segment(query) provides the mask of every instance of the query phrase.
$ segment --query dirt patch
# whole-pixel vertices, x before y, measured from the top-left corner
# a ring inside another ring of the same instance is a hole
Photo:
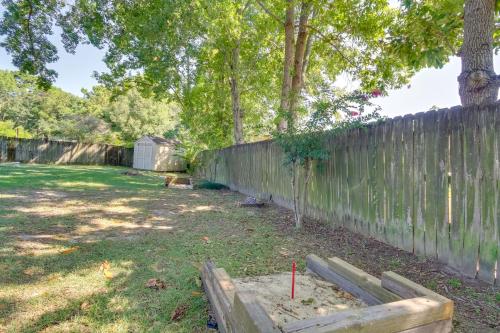
[[[241,290],[247,290],[255,292],[258,300],[264,307],[276,324],[280,327],[294,321],[328,315],[339,311],[367,306],[364,302],[356,298],[341,289],[336,285],[314,277],[308,274],[296,274],[296,281],[295,298],[292,300],[290,296],[291,290],[291,273],[281,273],[272,275],[233,279],[236,287]]]

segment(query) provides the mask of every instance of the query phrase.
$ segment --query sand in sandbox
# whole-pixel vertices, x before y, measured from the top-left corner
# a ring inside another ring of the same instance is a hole
[[[261,303],[278,327],[282,327],[286,324],[294,321],[326,315],[339,311],[355,308],[366,307],[367,305],[362,301],[341,289],[336,285],[314,277],[308,274],[296,274],[295,298],[291,301],[291,273],[282,273],[273,275],[232,279],[237,289],[244,290],[249,290],[254,292]]]

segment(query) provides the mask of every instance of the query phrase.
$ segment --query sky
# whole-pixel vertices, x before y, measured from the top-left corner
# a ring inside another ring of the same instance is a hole
[[[442,69],[425,69],[416,74],[412,79],[409,85],[397,90],[390,90],[387,96],[372,101],[382,107],[382,114],[389,117],[426,111],[435,106],[440,108],[456,106],[460,104],[457,77],[460,72],[460,58],[454,57]],[[100,50],[90,45],[80,45],[74,55],[66,53],[57,38],[52,38],[59,51],[59,61],[48,66],[59,73],[55,85],[67,91],[77,95],[82,95],[81,88],[89,89],[98,83],[92,76],[93,71],[101,72],[106,71],[106,66],[102,60],[104,56],[104,50]],[[11,58],[4,49],[0,47],[0,69],[15,70]],[[500,55],[496,55],[494,59],[495,71],[500,74]]]

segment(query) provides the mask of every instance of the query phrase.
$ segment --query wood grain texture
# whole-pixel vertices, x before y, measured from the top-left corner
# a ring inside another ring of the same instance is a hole
[[[223,333],[229,333],[234,332],[235,322],[232,316],[234,298],[235,288],[233,283],[229,276],[224,269],[218,268],[210,261],[208,261],[203,265],[201,274],[203,286],[206,293],[219,327],[219,331]]]
[[[447,303],[442,303],[428,297],[419,297],[410,299],[358,309],[342,311],[328,316],[310,319],[292,323],[284,327],[283,331],[287,333],[350,333],[354,332],[361,333],[392,333],[399,332],[432,323],[436,321],[447,320],[451,318],[453,306]]]
[[[381,280],[348,263],[336,257],[327,259],[328,266],[336,273],[354,283],[367,292],[371,294],[381,301],[386,303],[401,300],[401,297],[383,288],[381,284]]]
[[[280,332],[261,304],[258,301],[253,293],[249,291],[242,291],[240,290],[235,292],[234,307],[233,312],[236,328],[235,332],[242,333],[278,333]]]
[[[452,332],[453,327],[451,318],[450,320],[445,320],[437,321],[432,323],[417,327],[402,331],[399,333],[448,333]]]
[[[308,255],[306,258],[306,265],[307,269],[316,274],[327,281],[328,281],[337,285],[344,290],[350,293],[356,297],[361,299],[369,305],[375,305],[384,303],[384,301],[379,298],[368,291],[364,289],[353,281],[337,272],[329,266],[328,262],[322,259],[315,255]]]

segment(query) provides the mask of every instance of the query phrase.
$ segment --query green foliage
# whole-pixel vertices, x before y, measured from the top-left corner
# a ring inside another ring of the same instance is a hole
[[[14,65],[23,72],[36,75],[38,79],[38,83],[44,88],[48,88],[58,75],[55,71],[47,68],[47,64],[57,61],[58,57],[56,47],[49,41],[48,36],[52,34],[52,30],[56,15],[63,3],[58,0],[41,0],[25,1],[3,0],[2,4],[5,8],[3,20],[0,21],[0,35],[5,35],[5,39],[0,45],[13,55],[14,59]]]
[[[379,113],[380,108],[372,103],[369,99],[371,95],[357,91],[352,93],[339,93],[325,92],[322,96],[311,103],[312,112],[309,118],[304,125],[296,128],[290,127],[287,132],[275,134],[276,140],[281,147],[285,155],[285,164],[291,166],[299,165],[303,167],[308,163],[314,160],[323,160],[329,158],[329,152],[325,143],[326,139],[343,134],[352,129],[365,127],[368,123],[382,119]]]
[[[194,152],[208,148],[219,148],[233,143],[233,115],[230,83],[237,79],[245,140],[252,141],[270,137],[278,117],[284,54],[284,35],[283,22],[288,1],[282,0],[239,1],[235,0],[153,0],[149,1],[79,0],[68,2],[57,0],[44,1],[2,0],[6,9],[0,24],[0,35],[5,37],[3,44],[21,71],[36,75],[45,88],[56,75],[46,67],[57,59],[56,49],[48,38],[55,24],[62,29],[62,41],[67,52],[74,52],[78,43],[90,43],[107,51],[104,59],[110,71],[97,76],[106,89],[91,94],[92,116],[107,120],[112,132],[119,129],[123,135],[113,137],[117,140],[129,140],[137,135],[137,125],[147,133],[158,132],[159,126],[145,126],[140,114],[130,108],[130,103],[121,98],[111,110],[104,108],[99,100],[109,94],[115,98],[133,91],[146,98],[153,97],[175,103],[180,124],[177,133],[187,147]],[[298,103],[301,110],[298,127],[304,125],[312,117],[306,102],[321,95],[325,87],[331,90],[339,76],[343,75],[358,83],[363,91],[379,90],[383,92],[404,85],[415,72],[425,67],[441,67],[461,45],[463,0],[404,0],[399,7],[392,7],[389,0],[338,0],[334,2],[310,0],[311,16],[308,22],[310,50],[304,75],[304,86]],[[130,124],[110,116],[122,109],[131,119]],[[82,123],[95,128],[96,123],[80,117],[69,121],[70,125]],[[52,135],[58,131],[49,123],[46,130]],[[297,13],[304,1],[293,1]],[[239,55],[236,63],[232,56],[235,49]]]
[[[458,52],[463,36],[463,0],[424,0],[420,1],[410,0],[404,0],[401,5],[401,9],[396,16],[395,24],[391,26],[388,51],[402,60],[405,65],[415,70],[419,70],[426,67],[435,67],[440,68],[448,61],[449,57]]]
[[[448,280],[448,284],[453,288],[459,288],[463,285],[462,284],[460,280],[456,278],[452,278]]]
[[[3,132],[11,136],[15,136],[15,129],[20,128],[22,133],[36,137],[76,140],[83,142],[100,142],[121,145],[130,145],[137,139],[143,135],[156,135],[161,136],[175,127],[178,108],[175,103],[149,98],[144,98],[133,86],[118,96],[114,96],[114,92],[101,86],[94,87],[92,91],[84,91],[84,99],[73,95],[54,87],[45,90],[38,87],[35,77],[17,72],[0,71],[0,121],[4,121]]]
[[[15,127],[12,121],[0,121],[0,137],[10,137],[27,138],[31,138],[32,136],[31,134],[26,131],[21,127],[15,128]]]

